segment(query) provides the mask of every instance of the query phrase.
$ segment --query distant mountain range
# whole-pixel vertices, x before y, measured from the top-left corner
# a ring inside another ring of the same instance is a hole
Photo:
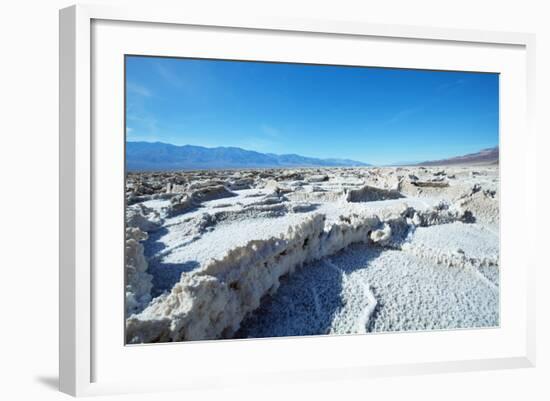
[[[421,166],[435,166],[458,165],[465,165],[488,164],[499,164],[499,146],[491,148],[481,150],[478,152],[461,156],[446,159],[431,161],[426,161],[415,164]]]
[[[337,167],[370,166],[366,163],[347,159],[323,159],[307,157],[294,154],[279,155],[268,153],[262,153],[234,147],[221,147],[211,148],[188,145],[180,146],[159,142],[126,142],[126,165],[128,171],[152,171],[198,169],[233,168],[314,167]]]

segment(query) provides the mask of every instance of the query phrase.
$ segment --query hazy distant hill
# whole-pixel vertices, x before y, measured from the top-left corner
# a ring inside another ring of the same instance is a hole
[[[433,161],[426,161],[416,164],[422,166],[432,166],[455,165],[463,165],[486,164],[498,164],[499,160],[499,150],[498,146],[493,148],[484,149],[478,152],[461,156],[445,159]]]
[[[266,154],[234,147],[224,147],[210,148],[189,145],[179,146],[158,142],[126,142],[126,159],[127,169],[131,171],[143,171],[193,169],[238,168],[284,167],[365,166],[369,166],[369,164],[347,159],[322,159],[306,157],[294,154],[279,155],[273,154]]]

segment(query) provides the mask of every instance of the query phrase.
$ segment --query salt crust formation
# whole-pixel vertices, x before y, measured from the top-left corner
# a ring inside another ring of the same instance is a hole
[[[126,301],[126,315],[129,315],[141,309],[151,301],[152,275],[147,273],[148,265],[144,255],[144,248],[140,241],[147,239],[147,234],[143,231],[136,227],[127,227],[126,232],[125,257],[126,287],[125,291]]]
[[[231,337],[239,328],[246,315],[259,307],[262,298],[277,291],[281,277],[308,263],[336,253],[353,243],[370,241],[380,244],[397,247],[404,239],[415,222],[420,226],[465,220],[468,215],[465,211],[441,205],[431,210],[421,212],[402,204],[401,210],[389,212],[383,221],[376,215],[360,215],[340,216],[340,222],[325,226],[325,215],[316,214],[303,223],[289,229],[286,235],[266,240],[252,240],[247,245],[232,250],[220,260],[213,260],[202,269],[191,274],[182,274],[181,280],[172,289],[170,293],[158,298],[142,312],[127,319],[127,342],[133,343],[211,339]]]
[[[329,258],[349,248],[351,253],[357,253],[357,244],[366,247],[356,259],[382,250],[389,263],[410,265],[409,257],[439,265],[466,269],[497,295],[479,299],[488,305],[482,319],[472,320],[472,326],[498,324],[498,259],[498,246],[488,257],[486,248],[477,249],[468,242],[450,251],[447,244],[434,241],[434,230],[441,230],[441,238],[451,238],[471,225],[467,235],[478,235],[481,243],[485,243],[487,232],[498,232],[498,188],[492,171],[480,173],[469,168],[437,171],[421,168],[356,169],[320,169],[274,170],[135,174],[127,181],[126,242],[126,337],[128,343],[141,343],[273,335],[296,335],[287,322],[278,326],[274,322],[287,313],[268,308],[265,299],[273,299],[281,284],[296,271],[322,281],[333,271],[348,281],[332,301],[345,304],[329,316],[330,325],[321,327],[322,317],[308,327],[319,326],[313,334],[325,332],[358,333],[365,331],[421,328],[427,323],[413,316],[394,323],[395,317],[383,315],[390,310],[386,300],[394,295],[385,294],[379,285],[387,277],[375,275],[376,268],[347,272],[345,254],[334,259]],[[190,252],[182,243],[197,244],[199,239],[226,230],[246,230],[272,225],[276,222],[286,224],[286,230],[275,236],[276,229],[256,231],[257,238],[226,249],[219,255],[173,278],[162,277],[171,270],[157,262],[166,256],[177,257],[179,250]],[[174,225],[180,230],[173,246],[163,240],[164,249],[152,254],[151,245]],[[312,304],[316,316],[322,316],[324,299],[312,290]],[[451,321],[442,321],[442,327],[454,327],[457,321],[468,322],[460,313]],[[350,277],[362,273],[357,289]],[[165,288],[160,296],[152,291],[154,287]],[[399,282],[401,275],[394,276],[388,269],[388,276]],[[259,323],[255,311],[265,316]],[[469,284],[473,288],[478,285],[475,280]],[[200,213],[207,204],[208,213]],[[444,274],[434,269],[431,274]],[[287,285],[283,292],[292,291]],[[467,288],[456,291],[474,291]]]

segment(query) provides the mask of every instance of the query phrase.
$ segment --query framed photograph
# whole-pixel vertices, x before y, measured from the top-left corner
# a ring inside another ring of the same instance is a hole
[[[536,215],[535,202],[527,188],[534,188],[535,135],[532,129],[534,36],[528,34],[378,25],[354,22],[204,16],[139,8],[115,9],[102,6],[74,6],[60,11],[60,387],[65,393],[83,395],[202,388],[260,382],[316,380],[535,366],[533,273],[536,260],[529,241]]]

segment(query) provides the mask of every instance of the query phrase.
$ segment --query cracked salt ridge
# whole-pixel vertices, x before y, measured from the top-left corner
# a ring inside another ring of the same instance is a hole
[[[315,214],[302,223],[289,229],[285,237],[271,238],[266,241],[256,240],[248,242],[246,246],[231,249],[221,260],[212,260],[194,274],[182,274],[181,279],[172,289],[170,293],[156,299],[140,314],[134,315],[127,320],[127,342],[179,341],[183,340],[225,338],[232,336],[248,314],[259,307],[261,297],[277,291],[282,276],[294,272],[295,268],[339,251],[353,243],[365,241],[371,231],[380,228],[380,218],[369,214],[349,215],[337,224],[326,226],[324,215]],[[410,209],[398,207],[400,211],[385,218],[384,231],[389,230],[388,223],[395,228],[395,236],[402,239],[403,231],[407,224],[403,213],[411,213]],[[459,218],[458,212],[438,209],[437,218],[442,222]],[[426,211],[426,215],[420,219],[435,223],[433,211]]]
[[[268,193],[264,190],[235,190],[237,196],[205,202],[195,210],[172,217],[166,217],[162,228],[158,231],[150,234],[148,240],[144,243],[146,256],[149,262],[148,272],[153,275],[153,285],[152,295],[157,296],[170,289],[178,282],[182,273],[194,271],[212,259],[221,259],[230,250],[247,244],[251,238],[258,240],[265,240],[285,234],[289,228],[302,222],[315,213],[325,214],[327,224],[338,222],[341,215],[368,211],[373,213],[405,202],[410,206],[422,209],[435,205],[436,200],[413,198],[407,198],[359,203],[340,203],[336,208],[334,202],[320,203],[312,212],[288,213],[279,217],[255,217],[243,216],[241,220],[233,220],[229,222],[221,222],[201,233],[196,231],[196,220],[204,215],[222,212],[240,212],[245,205],[251,205]],[[142,203],[166,216],[164,209],[171,203],[165,200],[151,200]]]
[[[200,339],[209,339],[232,336],[246,315],[260,306],[260,298],[268,293],[274,293],[279,286],[279,279],[289,273],[293,273],[297,266],[335,252],[354,242],[364,240],[368,235],[368,231],[380,224],[379,218],[371,216],[350,216],[346,222],[331,226],[329,231],[325,231],[325,215],[315,214],[302,223],[289,229],[285,237],[271,238],[266,241],[255,240],[248,242],[246,246],[231,249],[221,260],[213,260],[193,274],[182,274],[181,279],[169,293],[156,299],[140,314],[131,316],[127,321],[127,342],[143,342],[172,341]]]
[[[240,221],[238,215],[232,221],[216,223],[202,232],[198,232],[196,227],[197,221],[202,216],[222,212],[241,212],[244,205],[250,205],[258,201],[258,197],[249,195],[265,195],[265,193],[252,190],[237,191],[238,196],[230,199],[222,199],[205,202],[197,210],[173,217],[166,218],[163,227],[158,231],[151,234],[145,245],[145,250],[149,263],[149,271],[154,277],[153,295],[160,295],[163,291],[168,290],[179,280],[182,272],[188,272],[197,269],[211,259],[221,259],[228,251],[247,244],[251,238],[258,240],[265,240],[286,233],[289,227],[296,225],[305,220],[312,213],[289,213],[279,217],[258,217],[242,216]],[[167,204],[156,201],[148,203],[148,207],[158,207],[160,211]]]
[[[493,327],[499,325],[499,293],[493,283],[481,277],[469,265],[448,267],[406,251],[385,250],[364,244],[354,244],[335,255],[309,264],[284,280],[276,294],[265,300],[259,308],[243,321],[236,337],[261,337],[327,334],[358,334],[368,332]],[[419,228],[418,243],[422,243],[427,238],[439,238],[443,231],[452,236],[467,250],[474,254],[485,246],[478,247],[468,238],[472,233],[484,228],[458,223]],[[311,288],[323,296],[317,305],[304,289]],[[496,267],[496,278],[498,283],[498,267]]]

